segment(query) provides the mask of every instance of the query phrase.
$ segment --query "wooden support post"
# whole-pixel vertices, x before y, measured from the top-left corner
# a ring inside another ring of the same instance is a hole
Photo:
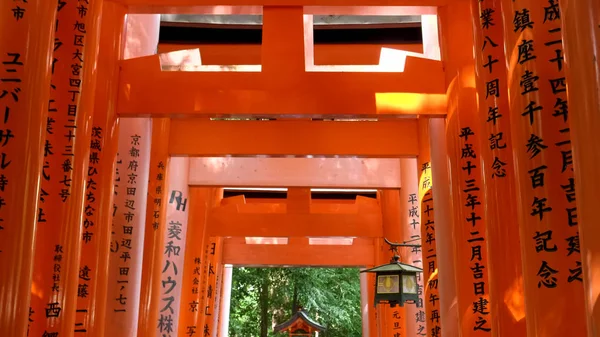
[[[113,217],[113,229],[111,243],[111,255],[109,269],[109,283],[106,325],[106,336],[117,337],[136,336],[138,332],[138,325],[143,256],[143,241],[147,203],[152,129],[151,120],[143,118],[135,119],[120,118],[118,153],[116,172]],[[128,15],[125,40],[124,59],[152,55],[157,47],[160,15]]]
[[[437,222],[436,231],[437,251],[445,253],[438,257],[439,268],[440,296],[439,303],[440,307],[440,319],[444,337],[455,337],[460,335],[459,331],[461,327],[457,324],[464,324],[459,318],[460,311],[459,302],[465,303],[465,299],[458,298],[459,265],[455,265],[453,233],[454,223],[458,205],[453,208],[453,199],[457,197],[450,192],[450,174],[457,174],[449,170],[447,147],[445,147],[446,140],[439,136],[449,122],[444,125],[441,120],[432,120],[431,129],[431,139],[433,186]],[[441,56],[444,61],[446,82],[446,96],[449,102],[448,107],[449,113],[456,108],[458,88],[476,87],[471,79],[458,75],[466,69],[472,73],[474,67],[473,62],[472,27],[470,20],[458,20],[457,17],[468,17],[470,13],[470,0],[457,0],[438,8],[438,15],[440,31]],[[439,301],[431,300],[431,305]],[[467,79],[466,83],[460,82]]]
[[[200,335],[204,333],[204,301],[206,293],[206,280],[202,279],[207,265],[208,260],[206,255],[208,243],[205,237],[208,215],[213,207],[221,201],[222,197],[222,189],[206,188],[199,188],[195,187],[190,189],[188,202],[191,211],[188,220],[189,226],[186,238],[186,251],[183,271],[182,292],[180,304],[180,316],[178,328],[178,335],[185,335],[196,334]]]
[[[490,287],[488,273],[490,267],[487,258],[486,231],[486,215],[482,206],[485,202],[486,197],[483,192],[484,184],[482,177],[481,142],[482,135],[477,114],[477,105],[475,88],[461,85],[467,81],[465,77],[473,79],[473,68],[460,72],[457,79],[460,84],[453,88],[449,94],[454,102],[448,118],[447,139],[451,175],[452,197],[454,208],[453,240],[455,244],[454,252],[456,273],[457,299],[461,336],[487,336],[492,329],[490,313],[491,309],[489,298]]]
[[[166,222],[163,233],[163,252],[160,264],[161,274],[161,287],[159,293],[155,295],[160,298],[160,302],[155,333],[162,336],[171,337],[173,332],[178,331],[178,319],[180,315],[180,307],[182,288],[183,272],[179,272],[184,265],[186,246],[186,234],[188,229],[189,195],[188,185],[189,169],[189,158],[179,157],[181,158],[172,158],[169,164],[168,191],[169,198],[167,207]],[[186,309],[191,311],[193,308]]]
[[[85,210],[83,225],[81,258],[78,269],[85,272],[79,275],[77,309],[75,330],[76,336],[105,337],[105,323],[107,299],[108,277],[114,189],[115,170],[118,142],[118,126],[115,108],[116,94],[115,81],[118,81],[118,63],[122,54],[122,40],[125,21],[125,7],[111,2],[102,2],[102,16],[98,60],[98,70],[90,151],[90,161],[88,171],[88,187],[86,191]]]
[[[271,74],[284,73],[290,76],[289,80],[293,81],[294,74],[298,75],[305,71],[306,58],[305,52],[312,57],[313,53],[312,50],[305,50],[305,25],[303,13],[304,9],[300,6],[296,7],[282,7],[268,6],[263,8],[262,66],[262,71]],[[310,31],[312,34],[312,21],[306,23],[310,25]]]
[[[574,179],[565,73],[564,54],[562,47],[561,16],[558,1],[544,2],[529,0],[505,0],[503,6],[505,27],[504,42],[507,53],[509,101],[517,188],[518,218],[520,226],[527,323],[527,335],[561,336],[568,335],[586,336],[586,316],[584,300],[583,280],[578,231],[579,222]]]
[[[140,295],[138,334],[143,337],[155,336],[159,314],[161,283],[161,272],[164,266],[161,264],[164,247],[164,235],[166,231],[167,204],[169,200],[168,183],[170,160],[168,152],[168,143],[163,140],[168,138],[170,119],[166,118],[157,118],[152,120],[152,135],[147,206],[145,225],[142,273]]]
[[[404,222],[401,216],[401,210],[400,191],[396,189],[382,191],[380,200],[383,217],[383,237],[393,242],[401,242],[403,237]],[[384,336],[393,336],[396,332],[402,336],[406,335],[407,313],[407,305],[402,307],[398,306],[391,308],[388,304],[379,305],[383,325],[381,331]],[[382,251],[378,263],[383,264],[389,263],[393,254],[389,252],[387,244],[382,243]]]
[[[598,242],[600,235],[600,230],[597,225],[599,219],[597,211],[598,192],[600,188],[600,179],[597,173],[597,169],[600,162],[600,150],[596,136],[600,126],[600,2],[592,0],[561,0],[560,5],[563,12],[562,19],[565,53],[566,75],[569,87],[568,94],[569,108],[573,112],[570,116],[571,138],[573,142],[573,154],[577,203],[586,304],[587,332],[588,336],[595,336],[600,329],[600,308],[597,304],[600,293],[600,274],[597,269],[600,264],[600,246]]]
[[[0,109],[5,112],[2,126],[3,137],[1,177],[2,183],[0,198],[3,206],[0,210],[0,264],[3,270],[0,276],[0,336],[23,336],[27,334],[34,257],[34,242],[38,209],[38,201],[45,135],[43,131],[47,119],[51,72],[52,40],[56,15],[56,3],[47,1],[14,2],[5,1],[0,4],[0,44],[3,50],[0,56],[3,63],[0,71],[2,79],[13,79],[9,81],[2,80],[1,89]],[[46,287],[43,292],[47,293],[50,289]],[[41,292],[35,295],[41,296]]]
[[[78,286],[80,278],[89,278],[89,270],[79,268],[80,251],[82,244],[82,217],[95,211],[83,203],[88,193],[95,188],[88,180],[88,163],[97,160],[89,156],[97,70],[98,42],[102,0],[93,0],[85,3],[71,2],[59,3],[55,29],[54,52],[52,67],[52,84],[48,108],[47,137],[45,144],[45,160],[42,169],[41,206],[39,211],[31,305],[32,315],[29,336],[55,334],[68,337],[74,335],[81,323],[76,321],[77,297],[82,295]]]
[[[287,197],[287,213],[303,213],[305,214],[310,213],[311,195],[311,188],[288,188]]]
[[[441,336],[441,323],[439,318],[440,310],[440,306],[439,302],[429,302],[430,298],[440,298],[439,284],[436,229],[435,216],[435,209],[433,197],[433,183],[431,165],[430,132],[430,119],[419,119],[419,142],[420,148],[417,168],[419,173],[418,190],[418,198],[420,205],[420,227],[423,272],[422,277],[424,287],[422,297],[424,300],[425,322],[421,322],[426,328],[426,332],[425,336]],[[421,315],[417,318],[421,321]]]
[[[421,244],[421,216],[420,211],[418,181],[419,177],[417,167],[417,158],[402,158],[400,161],[401,185],[400,194],[400,204],[402,235],[402,240],[411,244]],[[413,304],[406,304],[406,319],[407,335],[421,336],[426,333],[423,289],[424,275],[421,273],[417,275],[417,282],[419,299]],[[422,247],[403,248],[402,262],[421,268],[423,267],[422,260]]]
[[[481,201],[485,211],[487,231],[489,285],[491,317],[492,336],[526,336],[522,263],[507,263],[507,261],[521,261],[519,230],[517,212],[517,205],[515,201],[515,175],[512,156],[511,118],[508,107],[508,97],[505,59],[504,55],[502,10],[499,1],[489,0],[471,0],[475,51],[476,79],[479,102],[479,122],[481,126],[480,137],[482,143],[480,154],[482,160],[482,191],[487,197]]]

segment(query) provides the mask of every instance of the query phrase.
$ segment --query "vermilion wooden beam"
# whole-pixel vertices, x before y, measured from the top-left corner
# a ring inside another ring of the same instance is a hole
[[[275,237],[305,236],[318,237],[342,237],[346,236],[359,237],[382,237],[381,222],[381,213],[340,213],[336,214],[328,213],[295,214],[283,213],[219,213],[215,212],[209,216],[209,236],[223,236],[262,237],[266,236]]]
[[[324,15],[417,15],[436,14],[436,7],[446,5],[450,0],[283,0],[231,0],[227,1],[201,0],[112,0],[115,2],[127,5],[129,13],[144,14],[216,14],[224,15],[231,14],[258,15],[262,14],[262,6],[305,6],[305,14]]]
[[[349,246],[324,246],[303,244],[297,245],[257,245],[234,243],[225,241],[223,255],[223,263],[239,266],[317,266],[322,267],[326,266],[333,267],[366,266],[371,266],[376,264],[375,259],[375,250],[373,244],[356,244]]]
[[[159,56],[121,61],[118,110],[121,117],[150,116],[155,117],[180,116],[255,115],[288,116],[374,116],[383,114],[392,115],[415,115],[420,114],[444,116],[446,109],[444,74],[441,62],[422,58],[407,57],[404,72],[389,73],[379,72],[297,72],[292,75],[288,72],[274,73],[224,71],[220,72],[185,71],[161,71]]]
[[[283,187],[343,188],[366,189],[401,188],[399,162],[397,158],[280,158],[224,157],[202,157],[200,158],[191,158],[189,184],[196,186],[224,186],[247,187]]]
[[[388,158],[393,157],[413,157],[418,155],[417,123],[415,119],[406,119],[372,122],[344,122],[293,120],[279,121],[213,121],[201,119],[172,119],[169,142],[169,151],[172,156],[213,157],[226,156],[247,156],[266,155],[275,157],[292,155],[297,156],[348,156]]]

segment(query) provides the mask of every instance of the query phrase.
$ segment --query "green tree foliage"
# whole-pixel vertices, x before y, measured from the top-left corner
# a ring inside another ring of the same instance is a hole
[[[273,332],[273,326],[287,320],[301,306],[308,312],[310,317],[327,327],[327,330],[319,334],[320,337],[361,337],[361,320],[359,270],[351,268],[246,268],[234,268],[233,274],[229,337],[267,337],[284,336]]]

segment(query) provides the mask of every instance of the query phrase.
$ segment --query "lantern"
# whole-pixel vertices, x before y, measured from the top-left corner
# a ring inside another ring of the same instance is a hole
[[[418,299],[418,294],[417,273],[423,272],[420,268],[399,262],[399,256],[395,254],[390,263],[362,271],[363,272],[376,273],[375,306],[379,303],[388,303],[392,308],[397,305],[404,306],[405,301],[412,301],[416,302]]]

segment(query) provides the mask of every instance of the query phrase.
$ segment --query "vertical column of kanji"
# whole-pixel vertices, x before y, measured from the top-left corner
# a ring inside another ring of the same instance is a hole
[[[483,204],[486,216],[489,270],[491,280],[489,290],[491,299],[493,336],[526,336],[524,297],[523,296],[522,265],[518,263],[506,263],[506,261],[521,261],[519,230],[517,218],[516,203],[510,202],[498,203],[502,200],[506,201],[515,199],[515,180],[511,148],[510,116],[508,108],[508,96],[503,42],[503,26],[500,0],[471,0],[475,50],[476,75],[479,103],[479,120],[482,127],[481,137],[483,141],[481,154],[483,175],[482,180],[486,198]]]
[[[439,305],[439,317],[445,337],[455,337],[460,335],[459,304],[465,301],[459,297],[458,285],[470,282],[470,276],[461,271],[459,266],[455,266],[458,251],[468,249],[464,244],[457,244],[453,229],[465,220],[460,218],[458,212],[459,206],[463,201],[453,196],[451,189],[454,185],[450,180],[450,176],[458,174],[450,171],[449,159],[455,155],[448,153],[449,149],[453,144],[447,142],[444,131],[452,121],[449,117],[445,120],[438,118],[432,118],[430,122],[431,132],[431,165],[433,185],[433,195],[436,211],[437,224],[436,229],[436,240],[439,287],[439,298],[434,297],[426,298],[433,305]],[[465,20],[470,14],[470,0],[449,1],[447,5],[438,8],[438,16],[440,31],[440,40],[441,54],[445,69],[445,80],[448,103],[448,117],[457,103],[462,90],[466,87],[475,88],[472,78],[458,76],[466,71],[472,73],[474,65],[473,61],[472,26],[469,20]]]
[[[211,208],[213,199],[214,189],[193,187],[195,188],[190,188],[188,200],[190,211],[188,219],[188,228],[186,238],[186,248],[184,265],[182,269],[183,275],[178,327],[178,336],[202,336],[203,331],[201,328],[202,302],[205,290],[202,285],[205,281],[203,277],[207,259],[206,253],[207,249],[204,235],[207,223],[207,218]]]
[[[146,214],[149,174],[152,122],[146,118],[121,118],[120,123],[115,192],[113,211],[113,224],[111,242],[111,253],[109,267],[109,279],[107,301],[106,336],[137,336],[142,268],[144,227]],[[124,54],[124,59],[153,55],[157,49],[160,15],[127,15]]]
[[[571,135],[573,143],[573,153],[577,202],[583,269],[583,275],[588,323],[588,336],[593,336],[593,331],[600,331],[600,307],[595,303],[600,295],[600,274],[597,267],[600,263],[600,247],[597,243],[600,236],[600,227],[598,227],[597,196],[600,189],[600,178],[597,173],[600,160],[600,149],[595,138],[600,125],[600,2],[592,0],[561,0],[560,4],[563,12],[562,23],[564,38],[566,73],[568,84],[568,95],[571,111],[577,112],[570,116]]]
[[[430,303],[429,298],[439,298],[438,279],[438,270],[436,242],[435,230],[434,207],[432,185],[429,123],[429,119],[419,119],[418,124],[419,130],[419,138],[418,175],[418,198],[420,205],[420,239],[423,263],[423,272],[422,276],[424,288],[422,296],[425,300],[422,316],[417,317],[422,325],[426,327],[426,336],[441,336],[441,328],[439,304],[438,300]]]
[[[107,314],[106,319],[106,334],[113,336],[129,336],[136,335],[140,292],[143,240],[149,170],[149,163],[151,139],[150,128],[150,120],[143,119],[134,123],[126,123],[131,121],[122,120],[120,126],[118,154],[117,159],[115,192],[113,210],[112,234],[110,248],[110,255]]]
[[[43,128],[47,118],[47,107],[50,87],[52,43],[56,13],[56,3],[38,0],[19,0],[0,2],[0,59],[2,63],[0,70],[0,109],[3,113],[0,142],[0,265],[3,269],[0,275],[0,336],[23,336],[27,333],[34,253],[34,241],[36,225],[44,140]]]
[[[162,258],[164,247],[165,224],[167,212],[168,195],[167,182],[170,159],[168,151],[168,142],[170,123],[170,118],[154,118],[152,124],[152,143],[150,162],[148,195],[144,239],[142,274],[140,293],[140,309],[138,327],[138,336],[154,336],[156,330],[160,301],[162,265]]]
[[[176,336],[178,329],[178,319],[179,315],[182,289],[182,282],[186,240],[185,239],[188,226],[188,196],[189,158],[177,157],[171,159],[169,166],[168,188],[169,196],[166,219],[166,230],[163,235],[164,247],[161,266],[162,267],[160,297],[161,301],[158,309],[158,317],[155,327],[155,334],[159,337],[167,337]]]
[[[77,309],[75,328],[75,336],[104,336],[110,243],[114,188],[115,168],[118,140],[118,126],[115,109],[116,91],[118,76],[118,65],[122,52],[122,38],[125,19],[125,7],[109,2],[104,2],[102,6],[102,19],[100,37],[100,44],[97,67],[98,71],[92,132],[90,160],[88,170],[88,183],[86,193],[83,224],[81,259],[79,266],[79,277]]]
[[[94,101],[101,2],[97,0],[70,0],[58,2],[52,69],[52,81],[46,129],[45,158],[43,167],[38,224],[31,304],[32,310],[30,336],[73,336],[74,332],[78,283],[83,211],[86,190],[90,150],[91,120]]]
[[[384,237],[393,242],[402,242],[405,223],[402,217],[401,208],[404,203],[400,200],[400,191],[396,189],[391,190],[386,190],[382,191],[380,200],[381,204],[383,225],[383,233]],[[381,315],[383,336],[406,336],[407,332],[407,321],[414,319],[411,317],[407,317],[407,307],[415,304],[406,304],[404,307],[396,306],[391,308],[388,304],[379,305]],[[383,264],[389,263],[393,254],[388,251],[384,251],[380,256],[378,263]],[[406,254],[402,254],[402,263],[408,263]],[[388,246],[383,243],[382,249],[387,250]]]
[[[449,122],[446,135],[448,142],[451,172],[451,179],[454,201],[455,222],[454,226],[455,254],[455,264],[457,275],[457,289],[460,327],[463,336],[488,336],[492,328],[490,314],[488,273],[489,267],[487,259],[485,217],[483,208],[484,198],[482,182],[482,169],[479,122],[475,88],[467,86],[474,78],[473,69],[466,69],[458,75],[457,81],[463,86],[458,86],[451,94],[450,99]]]
[[[402,158],[400,161],[401,183],[400,196],[400,207],[402,226],[402,241],[416,246],[404,249],[405,263],[422,268],[421,224],[420,213],[420,208],[418,194],[418,183],[417,162],[417,158]],[[425,315],[423,297],[423,276],[420,272],[417,276],[417,289],[419,298],[417,302],[406,307],[406,313],[407,319],[406,328],[408,336],[426,336]]]
[[[202,332],[203,336],[207,336],[216,337],[217,329],[215,325],[215,316],[219,314],[218,307],[218,302],[215,295],[218,279],[218,274],[221,263],[223,240],[221,237],[209,237],[207,239],[208,243],[205,261],[206,261],[204,278],[206,280],[204,292],[205,291],[203,304],[200,309],[202,310]]]
[[[505,49],[507,53],[509,97],[517,187],[519,222],[521,226],[521,244],[524,263],[524,278],[528,334],[549,336],[576,335],[585,335],[584,297],[578,231],[578,222],[570,136],[568,107],[562,45],[561,14],[557,0],[540,1],[517,0],[503,2],[505,29]]]

